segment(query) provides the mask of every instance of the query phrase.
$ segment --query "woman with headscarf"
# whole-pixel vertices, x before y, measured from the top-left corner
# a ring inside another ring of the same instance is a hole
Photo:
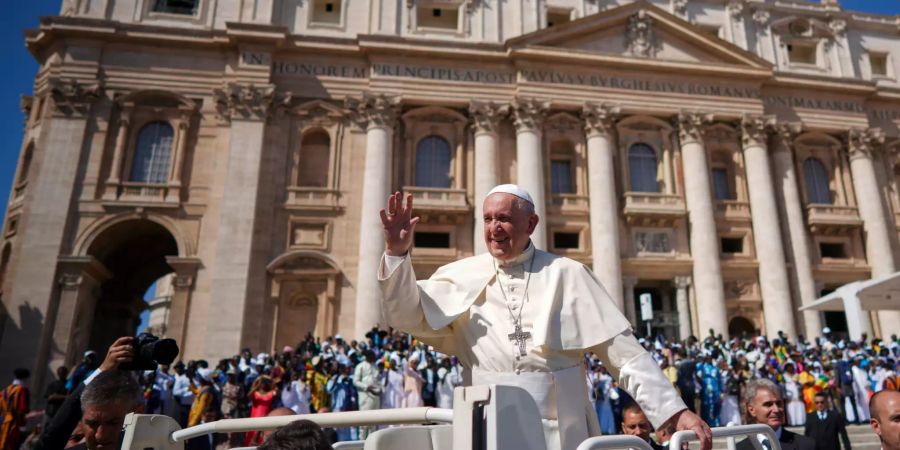
[[[400,408],[405,406],[404,380],[403,373],[399,370],[398,365],[399,357],[395,355],[387,360],[388,367],[383,376],[383,384],[384,388],[382,392],[382,400],[381,404],[383,409]]]

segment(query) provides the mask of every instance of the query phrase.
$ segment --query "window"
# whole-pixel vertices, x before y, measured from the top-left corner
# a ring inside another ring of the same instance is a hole
[[[547,12],[547,27],[559,26],[571,21],[571,11],[562,9],[549,9]]]
[[[423,248],[450,248],[450,234],[445,232],[416,232],[414,235],[414,247]]]
[[[185,15],[195,15],[197,11],[200,0],[156,0],[153,4],[152,12]]]
[[[823,164],[818,160],[814,158],[807,158],[803,164],[804,174],[807,193],[809,203],[826,204],[831,204],[832,200],[829,185],[829,178]]]
[[[174,135],[173,128],[166,122],[153,122],[144,126],[138,134],[129,181],[145,183],[166,183],[169,171],[169,163]]]
[[[656,153],[648,144],[638,143],[631,146],[628,152],[628,159],[630,174],[631,191],[642,192],[659,192],[659,188],[657,180],[657,164]]]
[[[872,76],[888,76],[888,55],[885,53],[870,53],[869,57]]]
[[[33,144],[29,144],[25,151],[23,155],[18,177],[17,184],[21,184],[27,182],[33,155]]]
[[[559,249],[579,249],[579,234],[575,232],[554,232],[553,237],[554,248]]]
[[[445,7],[419,6],[417,9],[417,14],[416,18],[418,27],[439,29],[452,30],[456,31],[458,27],[459,7]]]
[[[438,136],[428,136],[420,141],[417,147],[416,154],[415,185],[420,187],[451,188],[450,172],[451,158],[450,145],[446,140]]]
[[[739,237],[722,237],[720,243],[721,241],[721,250],[723,254],[738,254],[743,253],[743,239]]]
[[[822,258],[833,258],[842,259],[847,258],[845,247],[843,243],[831,243],[821,242],[819,244],[820,254]]]
[[[564,193],[572,193],[574,192],[572,180],[571,160],[551,160],[551,192],[555,194]]]
[[[707,36],[715,38],[719,38],[720,34],[720,26],[712,24],[699,24],[698,27],[701,32]]]
[[[724,168],[715,168],[712,170],[714,193],[716,200],[728,200],[733,199],[729,185],[728,171]]]
[[[794,42],[787,45],[788,52],[788,56],[790,63],[794,63],[816,65],[817,63],[817,45],[814,43],[808,43]]]
[[[311,21],[314,23],[336,25],[340,24],[341,22],[342,0],[314,0],[312,10],[312,16]]]
[[[299,156],[299,169],[297,181],[298,186],[305,187],[318,187],[323,188],[328,186],[328,175],[330,171],[330,136],[323,130],[316,130],[306,134],[302,139]]]

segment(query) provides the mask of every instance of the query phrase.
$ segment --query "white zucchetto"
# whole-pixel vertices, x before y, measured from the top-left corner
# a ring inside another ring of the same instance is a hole
[[[517,185],[511,184],[503,184],[497,186],[490,190],[486,197],[488,197],[495,193],[505,193],[510,194],[525,200],[533,205],[534,205],[534,201],[530,195],[526,190],[522,188]]]

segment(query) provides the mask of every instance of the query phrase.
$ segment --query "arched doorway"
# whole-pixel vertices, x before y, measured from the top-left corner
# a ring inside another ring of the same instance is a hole
[[[741,316],[735,316],[729,321],[728,328],[729,336],[734,337],[747,338],[759,334],[751,320]]]
[[[178,256],[178,243],[167,229],[154,221],[143,219],[121,221],[111,226],[98,235],[86,252],[109,271],[109,277],[101,283],[96,294],[92,313],[85,311],[86,315],[92,316],[88,347],[102,353],[117,337],[134,334],[139,323],[141,312],[145,309],[144,294],[155,281],[174,270],[168,263],[167,258]]]

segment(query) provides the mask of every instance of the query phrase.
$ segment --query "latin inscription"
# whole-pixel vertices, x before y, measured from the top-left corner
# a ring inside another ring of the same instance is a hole
[[[496,84],[512,84],[515,80],[514,74],[510,72],[475,69],[419,65],[397,64],[381,64],[377,63],[372,65],[372,73],[377,76],[415,78],[433,80]]]
[[[797,96],[771,96],[764,98],[767,106],[790,108],[803,108],[855,113],[864,114],[865,110],[864,105],[860,102],[849,100],[839,100],[803,97]]]
[[[360,66],[336,64],[326,64],[285,61],[276,61],[273,65],[273,75],[283,75],[309,77],[324,77],[357,78],[368,78],[368,70],[365,66]]]
[[[739,98],[759,98],[761,92],[756,88],[662,80],[655,80],[632,77],[611,76],[599,74],[575,73],[552,71],[530,70],[521,70],[520,75],[524,81],[531,82],[575,85],[639,91],[671,93],[693,95],[730,97]]]

